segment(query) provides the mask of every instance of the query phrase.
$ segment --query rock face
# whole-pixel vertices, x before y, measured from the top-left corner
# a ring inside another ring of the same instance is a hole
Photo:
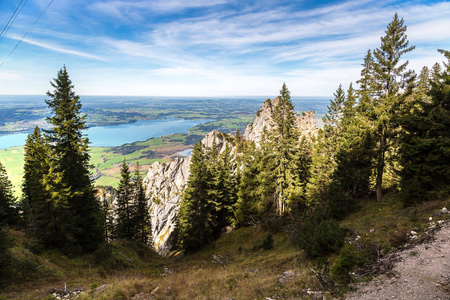
[[[157,162],[150,167],[144,181],[147,186],[146,193],[150,200],[149,205],[153,239],[153,243],[155,248],[159,254],[164,256],[168,254],[170,250],[170,246],[167,241],[175,227],[180,205],[190,172],[191,155],[189,157],[173,159],[170,163],[164,164]],[[273,118],[274,111],[279,99],[278,97],[272,100],[266,100],[261,107],[252,125],[248,126],[244,135],[244,139],[248,141],[254,141],[258,145],[263,133],[264,128],[271,130],[275,125]],[[231,144],[227,141],[227,135],[214,130],[207,135],[202,141],[202,144],[209,148],[216,147],[221,154],[228,144],[231,148]],[[317,131],[314,121],[314,111],[309,112],[305,112],[297,118],[297,124],[302,135],[314,135]]]
[[[259,145],[263,134],[264,128],[269,131],[276,127],[273,117],[275,110],[275,108],[279,101],[278,96],[272,100],[269,99],[265,101],[258,112],[256,117],[252,124],[248,125],[246,130],[244,134],[244,139],[248,141],[254,141],[256,145]],[[300,132],[300,136],[312,136],[316,134],[318,129],[315,124],[314,118],[315,112],[311,111],[307,112],[306,111],[302,113],[302,115],[298,116],[296,122]]]
[[[173,160],[168,164],[161,164],[159,161],[152,164],[144,180],[144,185],[147,185],[146,194],[150,200],[149,204],[151,224],[152,230],[153,244],[158,253],[164,256],[168,254],[169,249],[167,244],[167,240],[175,226],[180,202],[189,176],[190,162],[190,156],[183,158],[178,158]]]
[[[168,239],[175,227],[181,200],[190,174],[190,168],[191,156],[183,158],[177,158],[166,164],[158,162],[151,165],[143,182],[147,186],[146,193],[150,200],[149,205],[153,240],[153,244],[158,253],[164,256],[168,254],[170,250],[170,245],[168,245]],[[207,135],[201,142],[205,146],[211,148],[215,145],[218,149],[220,154],[225,149],[227,144],[226,135],[220,134],[216,129]]]

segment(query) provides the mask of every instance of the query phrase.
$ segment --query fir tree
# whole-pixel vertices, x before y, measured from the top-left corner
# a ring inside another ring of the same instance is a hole
[[[0,161],[0,226],[15,224],[17,221],[17,213],[14,207],[15,201],[16,203],[16,198],[13,194],[13,188],[11,182],[8,177],[6,170]]]
[[[446,65],[447,69],[439,74],[434,74],[431,83],[431,87],[425,95],[421,92],[417,93],[415,100],[405,112],[401,119],[401,125],[403,129],[401,137],[400,162],[403,168],[400,172],[401,177],[400,186],[407,205],[415,204],[422,199],[432,199],[447,196],[450,192],[448,185],[450,181],[450,141],[450,67]],[[444,53],[450,62],[450,53]]]
[[[33,133],[28,135],[24,149],[24,165],[22,189],[22,197],[21,207],[23,211],[24,220],[27,228],[27,233],[43,242],[43,235],[49,221],[48,216],[50,215],[49,208],[47,201],[50,197],[49,193],[45,189],[43,181],[44,177],[49,171],[48,159],[49,153],[49,148],[41,133],[40,129],[36,126]]]
[[[132,240],[134,236],[135,229],[133,217],[134,216],[133,197],[133,185],[131,176],[130,171],[125,159],[124,159],[122,163],[121,170],[121,178],[118,186],[118,190],[117,201],[115,209],[116,220],[115,233],[115,237],[121,239],[125,239]]]
[[[325,128],[339,128],[341,122],[344,115],[344,104],[346,99],[344,90],[341,83],[338,88],[334,94],[334,100],[330,100],[330,104],[331,105],[327,106],[328,111],[323,120]]]
[[[377,139],[376,170],[375,168],[376,180],[375,188],[377,196],[377,200],[380,201],[382,197],[383,174],[385,170],[386,160],[386,155],[390,147],[390,139],[392,135],[392,119],[396,105],[398,104],[398,94],[401,88],[405,87],[405,78],[410,77],[410,73],[405,70],[409,62],[407,61],[399,65],[401,56],[413,50],[416,46],[409,46],[409,42],[406,35],[406,29],[403,19],[399,19],[396,13],[391,23],[387,25],[386,35],[381,38],[381,47],[374,51],[375,60],[374,69],[375,89],[377,93],[372,104],[374,108],[374,128]]]
[[[53,126],[46,133],[49,141],[51,157],[51,163],[55,173],[61,181],[55,184],[54,188],[62,187],[62,190],[55,189],[50,192],[64,194],[66,189],[70,192],[66,195],[61,195],[61,199],[67,197],[67,203],[70,213],[67,218],[73,220],[73,229],[75,233],[74,244],[78,244],[86,251],[94,250],[104,239],[101,207],[94,194],[93,185],[90,178],[88,139],[82,133],[87,127],[85,119],[87,115],[81,115],[81,105],[79,97],[75,95],[74,88],[65,66],[58,72],[57,76],[51,84],[54,89],[54,92],[47,92],[49,99],[45,101],[54,114],[46,120]]]
[[[206,159],[207,159],[204,147],[200,140],[194,147],[191,158],[190,174],[182,203],[180,208],[178,224],[179,237],[182,246],[186,252],[191,252],[200,248],[213,240],[214,236],[213,229],[215,227],[214,220],[214,207],[210,201],[209,192],[209,184],[212,180],[212,176],[207,166]]]
[[[140,174],[139,169],[139,162],[137,162],[135,170],[134,180],[134,203],[133,205],[135,209],[134,219],[135,235],[135,239],[141,243],[148,244],[151,239],[151,226],[149,212],[148,203],[148,199],[145,193],[145,189],[143,185],[143,180]]]
[[[276,190],[275,199],[277,199],[277,207],[278,215],[281,216],[288,207],[289,203],[292,199],[292,186],[297,186],[300,184],[297,171],[302,172],[297,169],[297,163],[299,159],[298,143],[299,135],[296,123],[296,116],[289,91],[285,83],[280,91],[279,100],[275,107],[274,118],[276,128],[274,133],[275,157]]]

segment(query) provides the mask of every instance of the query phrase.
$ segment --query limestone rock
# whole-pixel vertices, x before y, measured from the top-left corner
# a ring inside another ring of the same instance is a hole
[[[167,241],[175,227],[180,205],[190,172],[190,168],[191,156],[183,158],[177,158],[166,164],[156,162],[149,169],[144,181],[147,187],[146,192],[149,199],[150,216],[152,229],[153,243],[156,250],[159,254],[164,256],[168,254],[170,250],[170,246]],[[278,96],[272,100],[269,99],[265,101],[258,112],[254,122],[248,126],[243,138],[248,141],[254,141],[258,145],[261,139],[265,127],[269,131],[275,127],[275,123],[272,118],[279,100]],[[232,137],[214,130],[205,136],[201,143],[210,148],[217,147],[220,154],[225,150],[227,143],[231,148],[231,144],[228,140]],[[314,111],[301,113],[303,114],[297,118],[297,124],[302,136],[314,135],[317,131],[314,121]],[[237,149],[231,149],[234,153]]]
[[[259,110],[255,119],[252,124],[248,125],[244,134],[244,139],[248,141],[254,141],[256,145],[259,145],[263,134],[264,128],[269,131],[276,127],[275,120],[274,122],[273,116],[275,112],[275,108],[279,101],[279,97],[277,97],[272,100],[268,99],[265,101]],[[314,118],[315,112],[313,111],[305,111],[299,116],[297,116],[296,124],[300,132],[300,136],[313,136],[317,133],[318,129],[315,124]]]
[[[144,180],[146,187],[146,193],[149,199],[149,205],[153,242],[155,249],[159,254],[164,256],[168,254],[170,250],[170,246],[168,243],[168,238],[175,228],[178,212],[183,195],[190,173],[190,168],[191,156],[181,158],[177,158],[166,164],[157,162],[151,165]],[[227,135],[214,130],[209,133],[202,141],[205,146],[210,148],[215,145],[219,151],[219,153],[223,152],[229,142],[227,140]]]

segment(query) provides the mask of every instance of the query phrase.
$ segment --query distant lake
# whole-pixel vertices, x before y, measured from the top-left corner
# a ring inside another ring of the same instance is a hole
[[[86,132],[90,141],[90,146],[118,146],[126,143],[130,143],[138,141],[144,141],[150,138],[158,137],[178,133],[187,133],[187,129],[191,128],[199,124],[203,124],[214,120],[207,119],[191,120],[177,119],[173,117],[168,117],[164,119],[139,121],[131,123],[107,126],[101,126],[89,128]],[[27,137],[29,133],[19,133],[10,135],[0,136],[0,149],[24,145]]]

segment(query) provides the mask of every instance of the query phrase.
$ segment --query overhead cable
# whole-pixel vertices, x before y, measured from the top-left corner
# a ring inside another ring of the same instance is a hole
[[[0,69],[4,64],[17,48],[26,37],[28,34],[33,28],[44,14],[50,6],[54,1],[55,0],[51,0],[47,6],[42,12],[36,20],[29,29],[19,41],[9,54],[3,61],[0,65]]]
[[[12,24],[13,24],[17,17],[20,13],[25,5],[27,1],[28,0],[21,0],[8,21],[5,25],[0,34],[0,41],[1,41],[8,31]],[[23,6],[22,4],[23,2]]]

